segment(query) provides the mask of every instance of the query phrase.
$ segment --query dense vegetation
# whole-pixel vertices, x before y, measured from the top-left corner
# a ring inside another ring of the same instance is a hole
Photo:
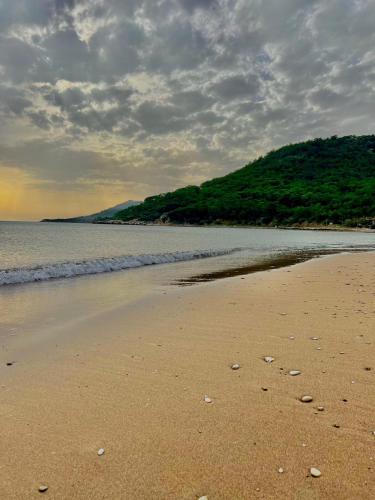
[[[141,204],[119,212],[115,217],[124,220],[161,221],[177,223],[225,223],[267,225],[288,225],[310,223],[322,224],[365,225],[374,224],[375,214],[375,135],[369,136],[350,136],[339,138],[335,136],[328,139],[317,139],[280,148],[250,163],[243,168],[223,177],[203,183],[200,187],[190,186],[168,193],[150,197]]]

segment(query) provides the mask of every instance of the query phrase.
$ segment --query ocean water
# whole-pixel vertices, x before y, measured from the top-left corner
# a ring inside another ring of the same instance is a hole
[[[265,262],[269,268],[298,260],[313,252],[345,251],[375,249],[375,233],[279,230],[271,229],[135,226],[112,226],[108,225],[0,222],[0,338],[3,356],[20,359],[36,346],[38,353],[49,341],[61,344],[61,330],[72,332],[71,342],[85,320],[119,311],[126,316],[127,307],[133,308],[156,294],[164,294],[177,289],[179,285],[262,269]]]
[[[7,222],[0,222],[0,286],[67,278],[132,269],[151,265],[166,264],[204,259],[206,263],[196,268],[203,272],[215,271],[221,268],[245,266],[261,259],[292,252],[335,249],[361,249],[375,246],[375,234],[367,233],[317,231],[298,231],[269,229],[138,226],[115,226],[109,225]]]

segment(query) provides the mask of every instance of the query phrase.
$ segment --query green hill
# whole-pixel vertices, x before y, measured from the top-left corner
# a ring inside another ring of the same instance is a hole
[[[190,186],[171,192],[147,198],[142,204],[118,212],[115,217],[123,220],[162,221],[176,223],[191,223],[195,224],[222,223],[265,225],[290,225],[310,223],[319,224],[364,225],[373,227],[375,216],[375,135],[369,136],[350,136],[339,138],[335,136],[328,139],[318,139],[286,146],[257,159],[241,169],[222,177],[204,183],[200,186]]]

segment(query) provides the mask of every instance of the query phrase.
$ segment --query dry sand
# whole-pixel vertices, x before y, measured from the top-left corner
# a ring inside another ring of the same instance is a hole
[[[60,333],[59,342],[29,356],[25,353],[11,366],[1,365],[0,427],[1,431],[0,498],[5,499],[48,498],[71,499],[196,499],[207,494],[208,499],[375,499],[375,489],[375,255],[367,253],[326,257],[292,267],[185,288],[173,288],[166,294],[91,320],[84,321]],[[313,403],[302,403],[297,399],[306,393],[314,397]],[[322,472],[321,478],[311,478],[309,468],[316,467]],[[47,493],[37,492],[40,484],[48,484]],[[275,357],[273,364],[264,363],[263,356]],[[293,368],[303,373],[294,377],[287,374]],[[230,365],[236,362],[242,366],[238,371],[231,370]],[[204,394],[212,398],[213,403],[204,403]],[[99,448],[105,448],[104,456],[96,455]]]

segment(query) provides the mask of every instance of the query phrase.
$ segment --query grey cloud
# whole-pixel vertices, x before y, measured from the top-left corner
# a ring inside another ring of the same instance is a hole
[[[200,123],[207,126],[211,126],[218,123],[221,123],[225,118],[211,111],[205,111],[207,112],[198,113],[195,117],[196,120]]]
[[[3,0],[0,4],[0,27],[4,29],[8,29],[15,24],[34,25],[43,26],[47,24],[53,16],[55,9],[54,1],[44,0],[17,0],[17,3],[13,0]]]
[[[83,178],[100,177],[116,178],[116,174],[118,166],[115,161],[95,152],[84,150],[76,150],[72,149],[63,141],[51,142],[42,139],[22,143],[15,147],[0,144],[0,157],[4,160],[6,160],[8,165],[12,164],[28,171],[38,178],[53,182],[76,182]]]
[[[245,76],[241,75],[235,75],[228,77],[224,78],[211,86],[209,90],[221,98],[227,100],[242,98],[248,98],[252,96],[255,96],[259,89],[259,84],[257,75],[249,75]]]
[[[175,106],[180,107],[186,112],[189,113],[195,112],[204,109],[209,108],[213,105],[215,101],[212,96],[206,95],[201,92],[197,90],[191,90],[187,91],[177,92],[172,95],[171,101]]]
[[[51,124],[48,118],[47,114],[42,111],[37,111],[39,112],[31,112],[27,113],[27,115],[30,119],[32,123],[41,129],[47,130],[49,129]]]
[[[26,97],[24,92],[20,90],[10,87],[4,85],[0,85],[0,108],[3,112],[8,113],[12,113],[15,115],[22,115],[25,109],[32,106],[32,101]]]
[[[179,0],[181,4],[187,11],[191,13],[192,12],[197,8],[206,9],[210,8],[216,5],[217,5],[217,0]]]
[[[176,187],[199,177],[199,164],[203,177],[222,174],[248,161],[252,157],[280,145],[309,137],[372,132],[375,107],[375,64],[373,55],[375,43],[375,3],[367,0],[157,0],[0,0],[0,107],[3,131],[9,123],[23,131],[27,116],[35,141],[20,144],[18,152],[0,148],[0,159],[17,162],[41,179],[74,184],[83,176],[102,180],[105,169],[111,178],[134,183],[145,194]],[[103,156],[101,150],[116,150],[115,157]],[[87,152],[88,145],[99,150]],[[153,174],[156,163],[159,176]]]
[[[154,134],[163,134],[171,132],[181,131],[189,126],[189,121],[178,108],[171,105],[157,104],[147,101],[140,105],[134,114],[135,119],[138,121],[146,132]]]
[[[0,64],[5,70],[5,79],[18,83],[31,79],[31,75],[35,64],[37,64],[40,53],[37,49],[22,41],[16,38],[3,36],[0,35]]]
[[[315,104],[326,110],[334,107],[341,104],[344,104],[346,100],[346,97],[335,92],[329,89],[324,89],[324,88],[316,91],[312,93],[311,97],[311,101]]]

